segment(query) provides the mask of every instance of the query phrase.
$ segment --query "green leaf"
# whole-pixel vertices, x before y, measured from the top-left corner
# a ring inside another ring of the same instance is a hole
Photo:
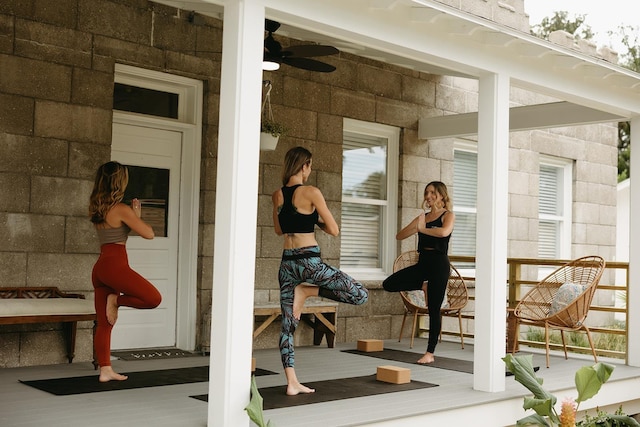
[[[266,425],[263,416],[263,399],[258,390],[255,379],[255,375],[252,375],[251,384],[251,397],[250,402],[245,408],[251,420],[259,427],[270,427],[271,425],[270,420]]]
[[[576,402],[582,402],[589,399],[598,393],[603,383],[605,383],[609,378],[614,368],[612,365],[602,363],[598,363],[590,367],[584,366],[578,370],[575,375],[575,382],[578,395]]]
[[[531,415],[527,417],[521,419],[517,421],[516,426],[529,426],[533,425],[547,427],[551,427],[551,424],[548,423],[546,419],[536,414],[537,415]]]
[[[540,399],[525,397],[523,407],[525,410],[532,409],[539,415],[544,416],[550,416],[553,412],[553,406],[552,399]]]
[[[515,379],[533,393],[536,399],[544,400],[551,399],[554,406],[557,400],[556,397],[547,391],[542,387],[543,379],[536,377],[532,361],[533,357],[531,354],[527,355],[520,355],[516,356],[509,354],[502,359],[513,374]]]

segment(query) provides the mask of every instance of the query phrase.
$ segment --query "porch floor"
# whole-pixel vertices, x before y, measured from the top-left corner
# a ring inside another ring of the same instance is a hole
[[[290,407],[265,411],[265,418],[272,421],[276,427],[305,426],[412,425],[408,418],[441,415],[448,412],[451,417],[458,411],[480,405],[489,407],[502,401],[520,400],[514,412],[508,415],[514,422],[525,415],[521,405],[523,396],[530,393],[511,376],[506,379],[506,391],[494,393],[473,391],[473,375],[456,371],[391,361],[346,353],[340,350],[355,349],[356,343],[339,343],[332,349],[324,347],[296,347],[296,372],[303,383],[376,374],[376,366],[391,365],[411,368],[411,380],[429,382],[439,386],[430,388]],[[61,396],[56,396],[21,383],[20,381],[95,375],[92,364],[82,363],[0,369],[0,425],[10,427],[43,426],[136,426],[173,427],[207,426],[207,404],[190,396],[207,394],[208,382]],[[554,390],[574,389],[574,372],[582,366],[593,364],[593,358],[573,355],[569,360],[557,356],[552,357],[550,369],[545,367],[544,353],[534,352],[534,366],[540,366],[537,376],[544,378],[544,387],[555,394]],[[207,366],[209,357],[199,356],[179,358],[137,361],[113,360],[114,368],[121,372],[149,371],[165,369]],[[277,349],[254,351],[258,367],[278,374],[258,376],[256,380],[259,388],[278,386],[286,384]],[[463,351],[457,342],[441,342],[438,347],[436,356],[473,361],[473,346],[468,343]],[[603,360],[616,366],[609,382],[633,380],[637,386],[640,382],[640,369],[627,366],[618,360]],[[392,340],[385,341],[385,348],[416,352],[416,360],[426,345],[426,340],[417,338],[413,350],[409,350],[409,342],[406,338],[402,343]],[[475,425],[486,426],[509,425],[488,419]],[[560,401],[565,395],[557,395]]]

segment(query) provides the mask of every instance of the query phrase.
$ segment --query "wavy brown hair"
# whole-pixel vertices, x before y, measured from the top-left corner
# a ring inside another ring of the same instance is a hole
[[[444,208],[449,211],[451,211],[452,207],[451,199],[450,199],[446,185],[440,181],[432,181],[425,186],[424,193],[425,200],[424,200],[422,205],[423,209],[426,207],[426,200],[427,188],[432,185],[437,193],[442,196],[444,204]]]
[[[89,214],[91,222],[95,224],[100,224],[105,222],[106,216],[110,209],[111,209],[123,200],[129,177],[128,168],[120,163],[114,161],[110,161],[100,166],[96,173],[94,185],[90,198],[89,207]]]
[[[306,164],[311,163],[312,156],[311,152],[305,148],[299,146],[290,149],[285,156],[282,177],[282,183],[286,186],[291,176],[296,175],[302,168]]]

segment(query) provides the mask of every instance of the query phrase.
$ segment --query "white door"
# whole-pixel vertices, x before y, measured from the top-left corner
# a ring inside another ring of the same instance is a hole
[[[142,200],[142,218],[153,226],[156,238],[149,240],[130,235],[127,245],[130,266],[157,287],[163,297],[159,307],[151,310],[144,310],[120,307],[118,320],[113,330],[111,349],[125,349],[175,346],[176,340],[178,229],[179,222],[181,146],[183,137],[181,132],[134,125],[113,123],[112,159],[128,166],[130,171],[130,179],[125,200],[134,197]]]

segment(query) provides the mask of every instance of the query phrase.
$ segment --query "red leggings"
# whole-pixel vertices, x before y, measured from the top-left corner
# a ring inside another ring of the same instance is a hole
[[[117,244],[106,244],[101,246],[101,254],[94,266],[92,273],[92,280],[95,293],[95,306],[97,317],[97,326],[94,341],[94,346],[98,364],[102,366],[111,366],[110,349],[111,333],[113,326],[107,321],[106,310],[107,298],[109,294],[118,294],[117,305],[143,309],[151,309],[157,307],[161,301],[161,293],[147,280],[130,268],[125,245]]]

